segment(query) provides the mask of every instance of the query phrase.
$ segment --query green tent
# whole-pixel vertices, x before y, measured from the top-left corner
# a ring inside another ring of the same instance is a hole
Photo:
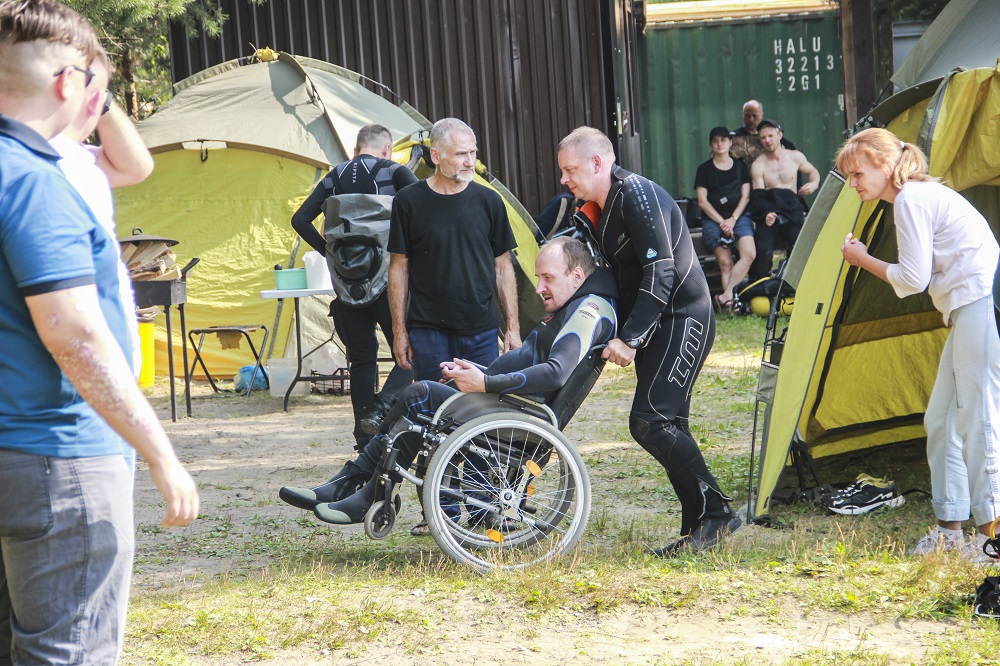
[[[432,123],[376,83],[344,68],[312,59],[264,50],[251,57],[222,63],[175,84],[172,99],[137,126],[156,163],[154,173],[144,183],[115,192],[119,236],[129,236],[133,228],[180,241],[174,249],[180,264],[195,256],[202,261],[188,276],[187,324],[189,329],[214,325],[266,324],[270,328],[275,319],[276,302],[259,298],[260,291],[274,288],[274,266],[299,267],[304,251],[290,225],[290,216],[330,167],[351,157],[358,129],[374,121],[386,126],[398,142],[394,158],[428,173],[413,152],[413,137],[420,139]],[[534,220],[510,193],[479,164],[477,180],[498,190],[504,196],[518,243],[515,254],[520,264],[532,269],[537,251]],[[303,347],[310,347],[330,337],[333,324],[325,317],[330,297],[312,297],[303,302]],[[247,350],[225,351],[206,345],[205,356],[212,375],[230,376],[249,359]],[[284,308],[273,340],[276,355],[286,349],[293,308]],[[159,317],[157,333],[157,374],[167,375],[165,330]],[[542,308],[522,298],[526,319],[538,315]],[[179,334],[174,335],[176,372],[182,376]],[[529,286],[534,278],[533,271],[519,274],[519,286]]]
[[[751,499],[751,515],[758,518],[768,514],[773,492],[796,458],[816,460],[926,438],[922,421],[947,331],[926,293],[900,300],[882,280],[844,263],[840,248],[848,231],[865,242],[873,255],[890,262],[896,261],[896,240],[891,206],[882,202],[863,203],[834,171],[822,187],[786,268],[785,279],[795,290],[795,306],[783,342],[772,343],[761,368],[758,398],[765,407],[759,431],[761,446],[755,497]],[[930,172],[967,197],[987,218],[996,233],[1000,226],[1000,37],[1000,17],[995,0],[952,0],[925,34],[893,79],[897,92],[873,110],[873,119],[905,140],[919,145],[930,157]]]

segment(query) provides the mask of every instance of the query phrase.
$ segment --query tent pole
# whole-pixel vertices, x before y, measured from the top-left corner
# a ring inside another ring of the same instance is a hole
[[[767,321],[761,359],[762,374],[766,365],[776,367],[780,364],[781,356],[781,348],[784,343],[784,333],[780,338],[775,335],[777,324],[777,315],[780,307],[782,288],[784,284],[784,274],[787,263],[787,258],[779,266],[776,276],[778,280],[778,285],[776,293],[772,300],[770,312]],[[759,385],[755,402],[748,479],[747,524],[769,524],[770,520],[754,518],[754,464],[759,418],[760,404],[764,403],[764,411],[761,442],[763,446],[770,420],[769,413],[773,400],[773,392],[766,401],[762,399],[762,389]]]

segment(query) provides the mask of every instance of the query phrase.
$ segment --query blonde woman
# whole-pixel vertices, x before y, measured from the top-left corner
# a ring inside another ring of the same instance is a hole
[[[927,158],[917,146],[902,141],[885,129],[867,129],[850,138],[837,154],[836,166],[864,201],[880,200],[893,204],[898,248],[898,262],[891,264],[871,256],[862,243],[848,234],[842,249],[845,260],[888,282],[900,298],[926,290],[950,329],[924,420],[927,431],[927,454],[931,473],[932,503],[938,524],[909,553],[922,555],[940,548],[959,550],[972,560],[988,562],[981,550],[992,522],[1000,513],[1000,338],[997,334],[992,288],[1000,250],[986,219],[963,197],[928,174]],[[978,530],[970,540],[964,537],[961,524],[971,516]]]

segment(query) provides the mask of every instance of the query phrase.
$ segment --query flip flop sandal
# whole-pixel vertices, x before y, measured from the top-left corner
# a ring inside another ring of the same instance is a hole
[[[410,532],[412,536],[422,537],[425,536],[430,536],[430,530],[428,525],[426,521],[422,521],[416,525],[412,528]]]

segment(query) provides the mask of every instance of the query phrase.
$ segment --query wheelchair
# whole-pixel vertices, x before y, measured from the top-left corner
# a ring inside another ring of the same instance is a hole
[[[566,384],[546,401],[525,396],[461,392],[449,397],[434,414],[415,423],[402,418],[390,434],[383,460],[382,484],[377,499],[364,518],[365,533],[372,539],[382,539],[392,531],[401,502],[395,476],[416,484],[431,535],[443,552],[455,561],[485,572],[491,569],[520,569],[551,560],[570,551],[582,536],[590,513],[591,491],[587,468],[573,444],[560,432],[589,393],[604,367],[603,346],[593,348],[574,370]],[[398,437],[420,437],[420,447],[412,470],[395,463]]]

